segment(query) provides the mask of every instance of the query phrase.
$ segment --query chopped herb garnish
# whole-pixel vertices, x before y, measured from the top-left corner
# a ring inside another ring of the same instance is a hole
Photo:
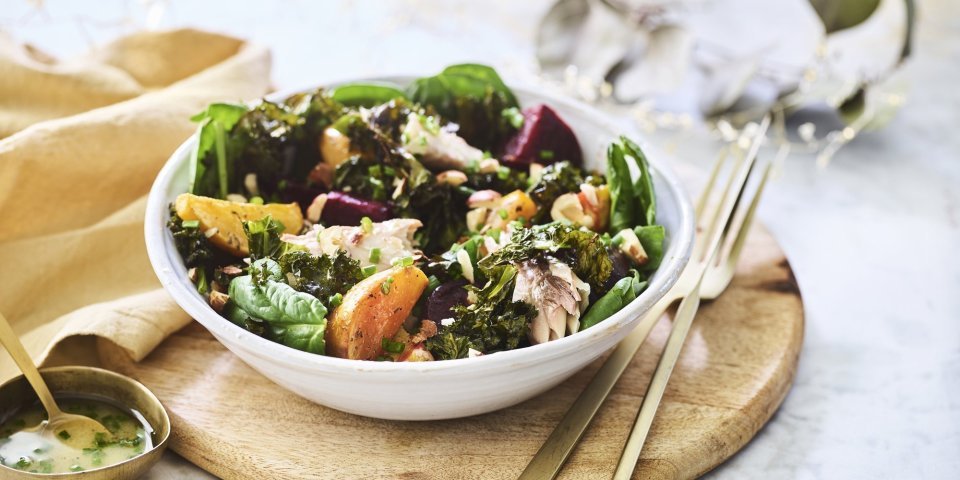
[[[250,198],[249,203],[257,205],[262,205],[264,204],[264,200],[262,197],[258,196],[253,196],[255,197]]]
[[[408,267],[413,265],[414,261],[413,257],[409,256],[399,257],[391,261],[392,266]]]
[[[509,167],[504,166],[500,166],[497,170],[497,174],[498,178],[502,180],[506,180],[510,177],[511,173],[511,171]]]
[[[200,223],[199,220],[184,220],[182,223],[182,227],[188,229],[194,229],[199,228]]]
[[[498,216],[502,219],[506,220],[508,217],[508,212],[504,209],[499,209],[497,212]]]
[[[516,129],[520,129],[524,124],[524,118],[522,114],[518,108],[514,107],[510,107],[502,111],[502,116],[507,119],[511,126],[512,126]]]
[[[381,342],[381,346],[383,350],[389,353],[396,354],[402,353],[405,348],[405,344],[402,342],[398,342],[392,341],[387,338],[383,338]]]
[[[373,224],[372,220],[368,217],[364,216],[361,220],[361,227],[363,231],[364,232],[368,234],[373,232]]]
[[[364,277],[368,277],[376,273],[377,269],[376,265],[368,265],[370,266],[363,267],[361,271]]]
[[[335,294],[330,296],[328,302],[331,308],[335,308],[341,304],[343,299],[343,298],[342,294],[338,293]]]
[[[381,283],[381,292],[385,295],[389,294],[390,292],[391,286],[394,281],[393,277],[388,277],[385,281]]]
[[[368,257],[370,262],[375,264],[379,262],[381,255],[381,249],[379,248],[374,248],[370,250],[369,257]]]

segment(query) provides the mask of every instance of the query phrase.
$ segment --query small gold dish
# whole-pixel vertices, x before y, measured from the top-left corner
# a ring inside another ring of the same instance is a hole
[[[7,479],[78,479],[89,480],[112,479],[136,479],[146,473],[161,457],[167,445],[170,433],[170,422],[168,414],[157,397],[140,383],[130,378],[107,370],[92,367],[69,366],[40,369],[41,373],[55,398],[76,396],[98,399],[130,409],[138,411],[152,428],[153,448],[122,462],[84,471],[63,473],[31,473],[0,465],[0,478]],[[36,394],[22,375],[0,385],[0,422],[4,421],[19,410],[38,402]]]

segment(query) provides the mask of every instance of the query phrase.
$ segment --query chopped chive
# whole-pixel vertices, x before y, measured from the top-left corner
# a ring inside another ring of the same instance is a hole
[[[504,180],[508,179],[510,176],[511,172],[510,168],[505,166],[502,166],[497,169],[497,175],[499,179]]]
[[[504,209],[499,209],[497,213],[500,218],[506,220],[508,217],[508,212]]]
[[[487,235],[495,240],[499,239],[501,231],[499,228],[491,228],[487,233]]]
[[[335,294],[330,296],[328,300],[328,303],[331,308],[335,308],[341,304],[342,302],[343,297],[341,293],[337,293]]]
[[[391,264],[394,266],[407,267],[412,266],[414,262],[413,257],[409,256],[405,256],[392,260]]]
[[[361,220],[361,226],[363,231],[368,234],[373,232],[373,224],[372,220],[368,217],[364,216]]]
[[[199,220],[184,220],[182,223],[183,228],[190,229],[194,229],[199,228],[200,222],[199,224]]]
[[[363,267],[361,271],[363,272],[364,277],[368,277],[376,273],[377,269],[376,265],[368,265],[370,266]]]
[[[382,283],[381,284],[381,290],[384,295],[385,295],[389,294],[391,287],[392,284],[394,280],[393,277],[389,277]]]
[[[611,238],[610,243],[610,245],[614,248],[619,248],[621,244],[622,244],[624,240],[623,236],[618,233],[618,234]]]
[[[372,176],[378,176],[382,175],[382,169],[380,165],[373,165],[375,166],[370,166],[368,169],[368,173]]]
[[[381,342],[381,346],[383,350],[389,353],[397,354],[402,353],[405,348],[405,344],[402,342],[398,342],[392,341],[387,338],[383,338]]]
[[[513,107],[502,110],[502,115],[514,128],[519,129],[524,125],[524,118],[522,114],[517,107]]]
[[[541,150],[539,153],[539,157],[542,159],[546,160],[553,159],[554,157],[554,152],[551,150]]]
[[[253,196],[255,197],[250,198],[249,203],[257,205],[262,205],[264,204],[264,200],[262,197],[258,196]]]
[[[374,248],[370,250],[369,257],[368,257],[370,262],[375,264],[379,262],[381,256],[381,252],[380,248]]]

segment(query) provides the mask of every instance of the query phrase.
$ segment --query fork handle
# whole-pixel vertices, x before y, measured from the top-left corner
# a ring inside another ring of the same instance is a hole
[[[656,323],[678,297],[668,295],[655,304],[641,320],[631,333],[625,337],[607,359],[561,420],[517,480],[539,480],[555,478],[559,471],[617,381],[630,363]]]
[[[614,480],[629,480],[632,476],[653,420],[666,388],[669,379],[683,347],[686,338],[700,303],[700,282],[682,301],[675,316],[672,329],[663,352],[645,395],[632,430],[626,443],[618,465],[613,477]]]

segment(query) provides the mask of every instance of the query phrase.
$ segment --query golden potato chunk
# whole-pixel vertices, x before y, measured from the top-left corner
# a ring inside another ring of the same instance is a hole
[[[530,219],[537,213],[537,207],[535,203],[527,194],[520,190],[517,190],[502,197],[499,202],[499,206],[495,208],[487,218],[487,225],[491,228],[504,228],[511,221],[523,218],[525,223],[529,223]]]
[[[375,274],[363,280],[350,289],[343,298],[341,305],[334,310],[328,323],[326,334],[326,347],[328,355],[350,359],[373,360],[383,353],[381,342],[383,338],[393,338],[416,304],[428,283],[428,279],[421,270],[413,266],[405,267],[398,266]]]
[[[285,226],[284,233],[298,234],[303,225],[302,213],[297,203],[283,204],[268,204],[262,205],[247,203],[240,203],[183,193],[175,201],[175,212],[184,220],[198,220],[201,228],[215,246],[236,256],[247,256],[249,252],[246,236],[243,229],[243,222],[259,220],[268,215]]]

